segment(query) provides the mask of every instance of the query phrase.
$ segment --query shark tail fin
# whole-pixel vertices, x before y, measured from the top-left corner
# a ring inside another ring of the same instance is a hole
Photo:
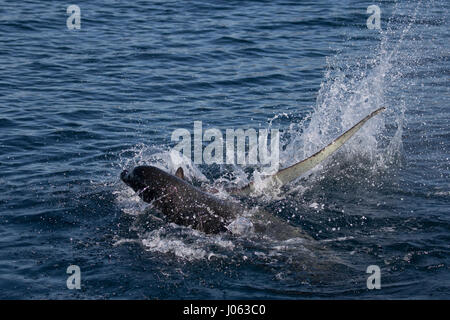
[[[356,124],[351,128],[325,147],[311,156],[297,163],[279,171],[275,174],[264,179],[270,179],[274,183],[280,186],[282,186],[296,179],[319,164],[325,160],[341,147],[348,140],[370,119],[385,109],[385,107],[381,107],[370,114]],[[236,189],[230,190],[231,194],[240,195],[247,195],[255,190],[254,183],[252,182],[240,189]]]

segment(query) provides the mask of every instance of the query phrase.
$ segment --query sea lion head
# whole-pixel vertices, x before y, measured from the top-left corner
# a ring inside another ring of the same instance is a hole
[[[152,166],[138,166],[130,172],[126,170],[123,171],[120,176],[121,180],[130,187],[146,202],[151,202],[157,197],[162,195],[170,179],[171,175],[156,167]]]

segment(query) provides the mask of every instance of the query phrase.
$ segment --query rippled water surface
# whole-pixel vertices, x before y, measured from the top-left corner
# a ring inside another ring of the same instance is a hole
[[[67,5],[57,1],[27,1],[2,3],[0,13],[0,298],[152,298],[237,299],[246,298],[449,298],[450,185],[449,180],[450,115],[449,102],[449,5],[447,1],[279,1],[103,1],[76,1],[81,10],[81,30],[67,30]],[[194,121],[202,121],[204,128],[280,129],[280,167],[288,166],[314,153],[372,111],[385,105],[387,111],[373,119],[331,159],[283,190],[241,201],[254,210],[261,208],[302,229],[326,248],[327,254],[313,251],[300,238],[283,241],[231,234],[208,235],[156,219],[155,213],[119,180],[120,171],[138,164],[153,164],[173,173],[179,165],[185,168],[187,179],[199,185],[221,188],[225,183],[244,183],[259,175],[259,166],[194,165],[185,159],[170,157],[171,133],[179,127],[193,131]],[[82,271],[81,290],[67,290],[68,265],[78,265]],[[367,6],[375,4],[381,7],[381,30],[367,29]],[[367,266],[378,265],[381,271],[381,290],[367,290]]]

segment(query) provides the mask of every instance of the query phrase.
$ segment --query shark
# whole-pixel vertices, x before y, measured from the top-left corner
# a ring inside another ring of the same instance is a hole
[[[195,229],[208,234],[214,234],[231,231],[234,222],[240,217],[244,217],[247,226],[251,231],[279,240],[284,240],[293,238],[312,239],[308,234],[299,228],[284,221],[280,218],[263,210],[257,210],[247,219],[244,214],[250,209],[235,198],[251,196],[256,190],[255,183],[251,182],[243,187],[227,189],[233,199],[224,200],[218,197],[213,193],[201,189],[188,182],[181,166],[174,175],[154,166],[146,166],[138,166],[131,170],[123,170],[120,175],[121,180],[135,191],[144,202],[150,203],[170,222]],[[274,174],[263,178],[263,185],[281,187],[294,181],[327,159],[346,143],[365,123],[385,109],[382,107],[372,112],[326,146],[306,159],[280,170]]]

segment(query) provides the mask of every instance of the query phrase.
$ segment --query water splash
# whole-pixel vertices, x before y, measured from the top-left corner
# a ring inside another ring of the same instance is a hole
[[[184,237],[180,237],[178,233],[173,234],[172,230],[162,227],[162,228],[150,231],[143,235],[142,240],[142,244],[147,251],[165,253],[171,253],[180,258],[187,260],[199,260],[217,258],[222,258],[227,257],[221,251],[229,251],[234,249],[235,245],[231,241],[222,239],[221,236],[207,236],[198,232],[190,230],[184,230],[180,228]]]
[[[373,171],[381,170],[398,161],[402,153],[402,137],[408,100],[401,92],[411,85],[411,81],[405,80],[407,74],[415,71],[419,60],[426,54],[418,44],[424,39],[417,27],[418,13],[422,11],[422,1],[413,8],[406,8],[396,4],[391,17],[386,25],[364,56],[346,59],[345,52],[340,52],[335,56],[328,58],[325,76],[317,96],[316,103],[309,114],[302,120],[291,124],[285,134],[285,149],[282,155],[282,167],[286,167],[310,156],[325,146],[368,114],[383,106],[388,109],[385,113],[372,119],[348,142],[343,146],[340,158],[350,163],[356,158],[367,159]],[[398,23],[399,12],[408,17],[407,23]],[[349,35],[347,44],[351,51],[352,39]],[[316,170],[321,170],[323,166],[319,166]],[[399,99],[399,94],[404,97]]]
[[[131,169],[140,165],[152,165],[168,172],[174,174],[179,167],[182,167],[186,178],[189,180],[194,179],[205,182],[208,180],[198,167],[188,158],[176,151],[172,150],[167,146],[155,146],[157,145],[148,146],[144,144],[139,144],[121,152],[119,165],[121,169]]]
[[[302,160],[318,151],[371,112],[383,106],[388,109],[385,113],[372,119],[349,141],[345,144],[339,154],[338,160],[350,166],[362,159],[371,171],[377,172],[397,163],[402,153],[402,141],[403,129],[406,124],[405,116],[410,100],[415,98],[402,93],[414,80],[409,79],[408,75],[417,71],[418,62],[427,54],[423,47],[423,36],[418,29],[417,17],[423,3],[419,2],[414,8],[405,8],[398,4],[394,7],[391,17],[381,31],[373,37],[371,47],[359,57],[355,57],[352,48],[352,36],[348,35],[348,46],[352,53],[351,58],[347,59],[345,49],[327,60],[326,71],[315,103],[306,117],[289,125],[283,136],[284,149],[280,154],[281,167],[285,167]],[[207,248],[206,243],[216,244],[224,239],[197,235],[195,231],[190,234],[195,240],[188,240],[178,234],[172,235],[164,228],[140,234],[142,243],[147,250],[174,254],[187,260],[208,258],[212,254],[222,254]],[[172,152],[166,147],[138,145],[126,152],[132,155],[122,156],[121,167],[126,168],[142,164],[153,165],[174,174],[178,167],[182,167],[188,180],[196,179],[211,184],[202,171],[187,158]],[[221,167],[223,174],[212,183],[219,187],[224,183],[246,184],[250,181],[247,168],[235,166]],[[134,198],[123,211],[128,214],[142,212],[141,206],[137,206]],[[257,168],[252,172],[257,188],[262,182],[262,171]],[[247,230],[248,225],[237,220],[231,227]],[[280,113],[269,120],[270,127],[279,118],[287,117],[287,113]],[[292,188],[287,194],[298,191],[304,192],[307,188],[300,185]],[[279,192],[269,194],[265,193],[271,200],[278,199]],[[118,200],[122,201],[130,195],[119,192]],[[319,208],[319,204],[313,200],[310,207],[314,209]],[[324,165],[320,165],[312,173],[322,171]],[[407,17],[407,22],[399,21],[399,16]],[[227,193],[218,193],[223,197],[227,197]]]

